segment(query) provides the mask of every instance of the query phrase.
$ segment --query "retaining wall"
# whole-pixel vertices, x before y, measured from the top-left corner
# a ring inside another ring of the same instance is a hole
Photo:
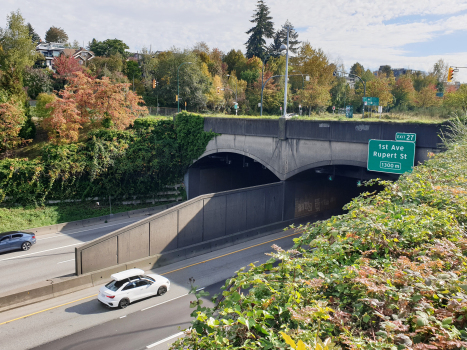
[[[283,222],[284,202],[284,183],[275,183],[271,184],[200,196],[186,202],[122,228],[79,247],[75,249],[76,269],[76,274],[79,275],[122,264],[156,255],[179,250],[187,247],[192,246],[271,224]]]

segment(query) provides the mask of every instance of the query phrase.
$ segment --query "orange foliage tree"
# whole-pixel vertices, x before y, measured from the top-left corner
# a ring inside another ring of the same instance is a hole
[[[421,91],[417,93],[415,98],[414,103],[417,107],[423,107],[421,108],[437,106],[440,104],[441,100],[436,96],[437,90],[435,85],[434,84],[430,84],[422,89]]]
[[[25,141],[18,136],[22,126],[26,120],[26,117],[23,110],[13,103],[8,102],[4,103],[0,103],[0,152],[10,149]]]
[[[68,80],[67,87],[59,93],[59,97],[45,107],[52,109],[50,117],[44,118],[42,122],[44,128],[49,131],[49,137],[56,143],[62,143],[77,142],[79,135],[79,131],[85,127],[90,129],[98,128],[103,125],[120,130],[127,128],[137,118],[147,113],[147,108],[139,105],[144,102],[141,97],[130,91],[128,83],[112,83],[109,78],[98,79],[87,76],[81,72],[75,72]]]

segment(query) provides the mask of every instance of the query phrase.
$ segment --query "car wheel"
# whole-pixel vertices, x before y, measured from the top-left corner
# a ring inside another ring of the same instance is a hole
[[[123,309],[127,307],[130,303],[131,302],[127,299],[122,299],[119,303],[119,305],[118,305],[120,309]]]
[[[159,287],[157,295],[162,296],[160,295],[164,295],[167,291],[167,287],[166,286],[162,286],[160,287]]]
[[[30,249],[31,245],[31,243],[29,242],[25,242],[21,245],[21,249],[24,251],[26,251]]]

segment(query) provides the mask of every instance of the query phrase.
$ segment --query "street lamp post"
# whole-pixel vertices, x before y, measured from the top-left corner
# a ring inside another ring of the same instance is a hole
[[[269,80],[273,78],[278,77],[285,76],[283,75],[276,75],[272,76],[265,81],[261,88],[261,104],[260,102],[261,108],[261,117],[262,115],[263,97],[263,94],[264,88],[267,84]],[[302,74],[300,74],[292,74],[289,76],[298,76]]]
[[[183,62],[178,66],[177,73],[177,106],[178,114],[180,111],[179,104],[180,100],[179,91],[179,73],[180,67],[184,64],[192,64],[192,62]]]
[[[288,64],[289,44],[289,38],[290,26],[287,26],[287,45],[282,44],[280,49],[281,51],[286,50],[286,62],[285,81],[284,100],[284,109],[283,107],[284,112],[282,117],[286,118],[287,108],[287,96],[288,76]]]
[[[236,89],[235,93],[236,99],[236,103],[237,109],[235,109],[236,113],[237,116],[238,104],[238,100],[237,96],[238,88],[237,90],[238,85],[237,82],[237,78],[236,80]],[[228,76],[230,80],[231,75],[227,74],[227,78]]]

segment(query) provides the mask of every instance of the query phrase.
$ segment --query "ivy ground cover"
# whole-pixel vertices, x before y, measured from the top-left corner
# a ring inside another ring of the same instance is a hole
[[[192,326],[185,337],[172,344],[172,349],[390,349],[467,349],[467,238],[465,225],[467,221],[467,126],[459,121],[453,124],[451,139],[446,143],[447,151],[437,155],[394,183],[385,182],[385,189],[378,193],[366,192],[347,204],[348,213],[296,229],[302,233],[295,241],[295,248],[286,252],[276,245],[268,263],[242,269],[230,280],[226,281],[222,295],[218,297],[214,309],[202,306],[203,292],[197,294],[197,300],[190,305],[194,308]]]

